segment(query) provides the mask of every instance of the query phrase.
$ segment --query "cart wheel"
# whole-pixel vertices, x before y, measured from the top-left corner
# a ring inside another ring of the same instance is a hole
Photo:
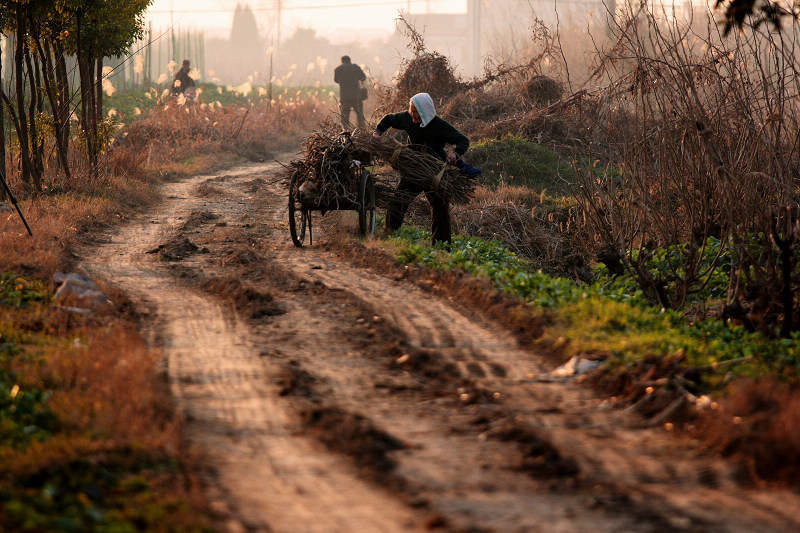
[[[297,196],[299,192],[298,190],[300,178],[300,171],[295,171],[292,176],[290,183],[288,204],[289,216],[289,223],[291,235],[294,244],[298,247],[302,247],[305,236],[306,228],[309,216],[308,210],[301,205]]]
[[[375,228],[375,208],[376,204],[374,182],[372,174],[366,170],[362,170],[359,192],[359,205],[358,214],[360,235],[364,237],[373,236]]]

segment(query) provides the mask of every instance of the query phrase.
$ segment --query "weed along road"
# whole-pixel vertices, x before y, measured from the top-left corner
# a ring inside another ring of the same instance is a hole
[[[748,484],[739,468],[711,456],[660,427],[644,428],[642,422],[573,380],[531,379],[554,370],[547,360],[478,310],[439,295],[429,280],[409,277],[375,245],[354,243],[357,224],[349,211],[314,218],[314,245],[296,248],[289,237],[284,167],[276,162],[247,165],[165,184],[162,202],[152,211],[108,232],[99,246],[83,251],[83,269],[96,280],[121,287],[141,313],[144,336],[162,354],[168,383],[185,423],[185,438],[204,466],[202,476],[222,530],[272,532],[391,532],[436,530],[458,532],[800,532],[800,494]]]

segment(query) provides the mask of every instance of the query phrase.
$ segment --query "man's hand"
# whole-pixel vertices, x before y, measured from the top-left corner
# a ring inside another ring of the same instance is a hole
[[[458,154],[455,152],[451,152],[447,155],[446,161],[450,164],[455,164],[458,159]]]
[[[372,136],[374,140],[381,140],[382,138],[382,134],[378,131],[377,130],[373,132],[373,136]]]

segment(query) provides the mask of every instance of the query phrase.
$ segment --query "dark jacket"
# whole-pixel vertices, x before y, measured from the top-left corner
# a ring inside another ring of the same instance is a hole
[[[445,144],[451,144],[455,146],[454,151],[461,157],[469,148],[469,139],[449,123],[437,115],[430,121],[426,127],[422,128],[420,124],[415,124],[409,112],[405,111],[400,113],[386,115],[377,125],[376,130],[383,133],[390,127],[408,132],[410,144],[424,145],[428,147],[438,156],[443,158]]]
[[[173,79],[172,94],[177,94],[184,93],[186,89],[190,87],[194,87],[194,81],[189,75],[189,71],[182,68],[175,74]]]
[[[360,102],[359,86],[359,82],[366,80],[366,76],[362,69],[357,65],[352,63],[342,63],[334,70],[334,81],[340,85],[340,100],[348,102]]]

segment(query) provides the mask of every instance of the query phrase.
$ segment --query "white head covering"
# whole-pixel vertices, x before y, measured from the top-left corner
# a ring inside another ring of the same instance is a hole
[[[427,126],[436,115],[435,105],[432,99],[428,93],[419,93],[411,97],[411,101],[420,115],[421,119],[421,127]]]

